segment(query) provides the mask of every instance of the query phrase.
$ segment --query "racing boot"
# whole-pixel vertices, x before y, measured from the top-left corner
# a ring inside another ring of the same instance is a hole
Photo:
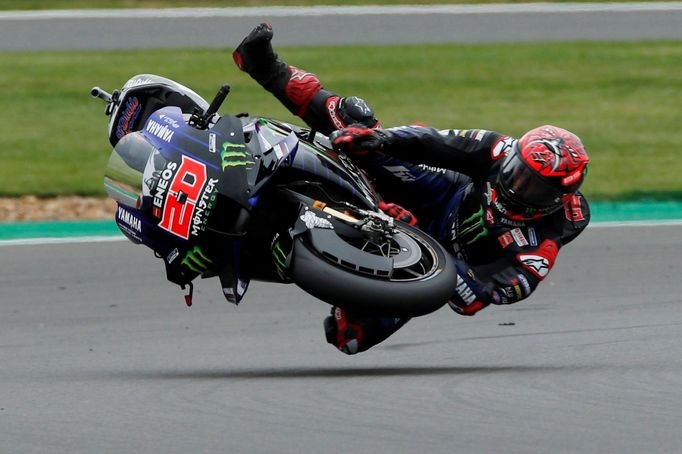
[[[306,118],[306,112],[315,95],[319,93],[322,87],[316,75],[299,69],[286,63],[278,58],[272,47],[273,30],[269,24],[262,23],[254,28],[235,50],[232,55],[235,62],[240,69],[246,72],[264,88],[275,96],[289,111],[305,120],[310,124],[310,120],[314,121],[318,113],[314,114],[311,118]]]
[[[232,53],[233,58],[240,70],[246,72],[260,84],[263,85],[277,73],[278,63],[287,67],[278,58],[272,47],[271,42],[273,35],[272,27],[269,24],[261,23],[252,30]]]
[[[381,342],[387,338],[408,322],[410,318],[387,318],[358,315],[349,315],[347,311],[339,307],[333,306],[330,315],[324,321],[324,326],[327,342],[333,345],[342,352],[350,355],[364,351]]]

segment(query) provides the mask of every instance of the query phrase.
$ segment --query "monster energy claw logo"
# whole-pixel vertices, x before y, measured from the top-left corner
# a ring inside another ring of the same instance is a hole
[[[484,211],[482,206],[478,211],[474,213],[468,218],[462,222],[461,227],[462,230],[460,235],[463,236],[468,234],[475,235],[472,239],[466,241],[467,246],[474,243],[489,233],[484,223],[483,215]]]
[[[205,272],[208,268],[209,264],[214,264],[202,251],[199,246],[195,246],[193,249],[187,252],[181,263],[186,266],[193,271],[200,273]]]
[[[254,164],[254,162],[247,159],[247,153],[243,150],[247,147],[243,144],[236,144],[228,142],[224,142],[222,145],[222,150],[220,154],[221,160],[221,166],[223,171],[228,167],[246,166],[250,164]]]
[[[280,271],[286,269],[286,255],[279,242],[280,241],[276,241],[272,248],[272,253],[275,264]]]

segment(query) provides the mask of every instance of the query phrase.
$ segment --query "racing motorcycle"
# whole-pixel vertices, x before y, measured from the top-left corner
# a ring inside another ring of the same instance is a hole
[[[223,85],[210,104],[192,90],[168,78],[144,73],[130,78],[121,89],[109,93],[95,86],[90,94],[105,101],[111,152],[103,180],[107,194],[117,201],[116,220],[118,227],[132,242],[149,246],[164,263],[168,280],[190,290],[185,295],[187,305],[192,303],[192,279],[218,277],[227,300],[238,305],[251,280],[293,283],[320,300],[349,309],[388,316],[405,317],[424,315],[441,307],[455,291],[456,275],[453,260],[433,238],[416,228],[387,216],[378,207],[380,198],[365,175],[347,156],[332,149],[326,137],[311,130],[277,120],[245,114],[219,116],[217,112],[231,89]]]

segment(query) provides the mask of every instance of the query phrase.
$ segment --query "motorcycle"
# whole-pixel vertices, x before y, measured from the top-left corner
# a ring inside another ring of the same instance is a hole
[[[455,291],[456,275],[453,260],[435,240],[416,228],[387,216],[378,207],[380,198],[365,175],[345,154],[333,151],[328,139],[315,131],[273,119],[245,114],[219,116],[217,112],[231,89],[224,84],[210,104],[192,90],[168,78],[144,73],[130,78],[121,89],[109,93],[95,86],[90,94],[105,101],[111,152],[103,180],[106,191],[117,203],[116,222],[123,234],[135,243],[148,245],[164,262],[168,280],[190,290],[185,296],[187,305],[192,303],[192,279],[218,277],[227,300],[238,305],[252,280],[293,283],[320,300],[346,309],[397,317],[414,317],[438,310]]]

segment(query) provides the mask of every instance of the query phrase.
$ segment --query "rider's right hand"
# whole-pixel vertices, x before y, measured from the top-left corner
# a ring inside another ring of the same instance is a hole
[[[379,151],[388,143],[389,135],[384,130],[376,128],[372,129],[364,127],[366,125],[356,124],[343,129],[338,130],[331,133],[329,138],[333,147],[336,151],[343,151],[355,155],[364,155],[371,151]]]
[[[379,201],[378,207],[386,214],[397,220],[408,223],[410,225],[415,226],[419,223],[417,219],[410,211],[399,205],[394,203],[387,203],[383,201]]]

